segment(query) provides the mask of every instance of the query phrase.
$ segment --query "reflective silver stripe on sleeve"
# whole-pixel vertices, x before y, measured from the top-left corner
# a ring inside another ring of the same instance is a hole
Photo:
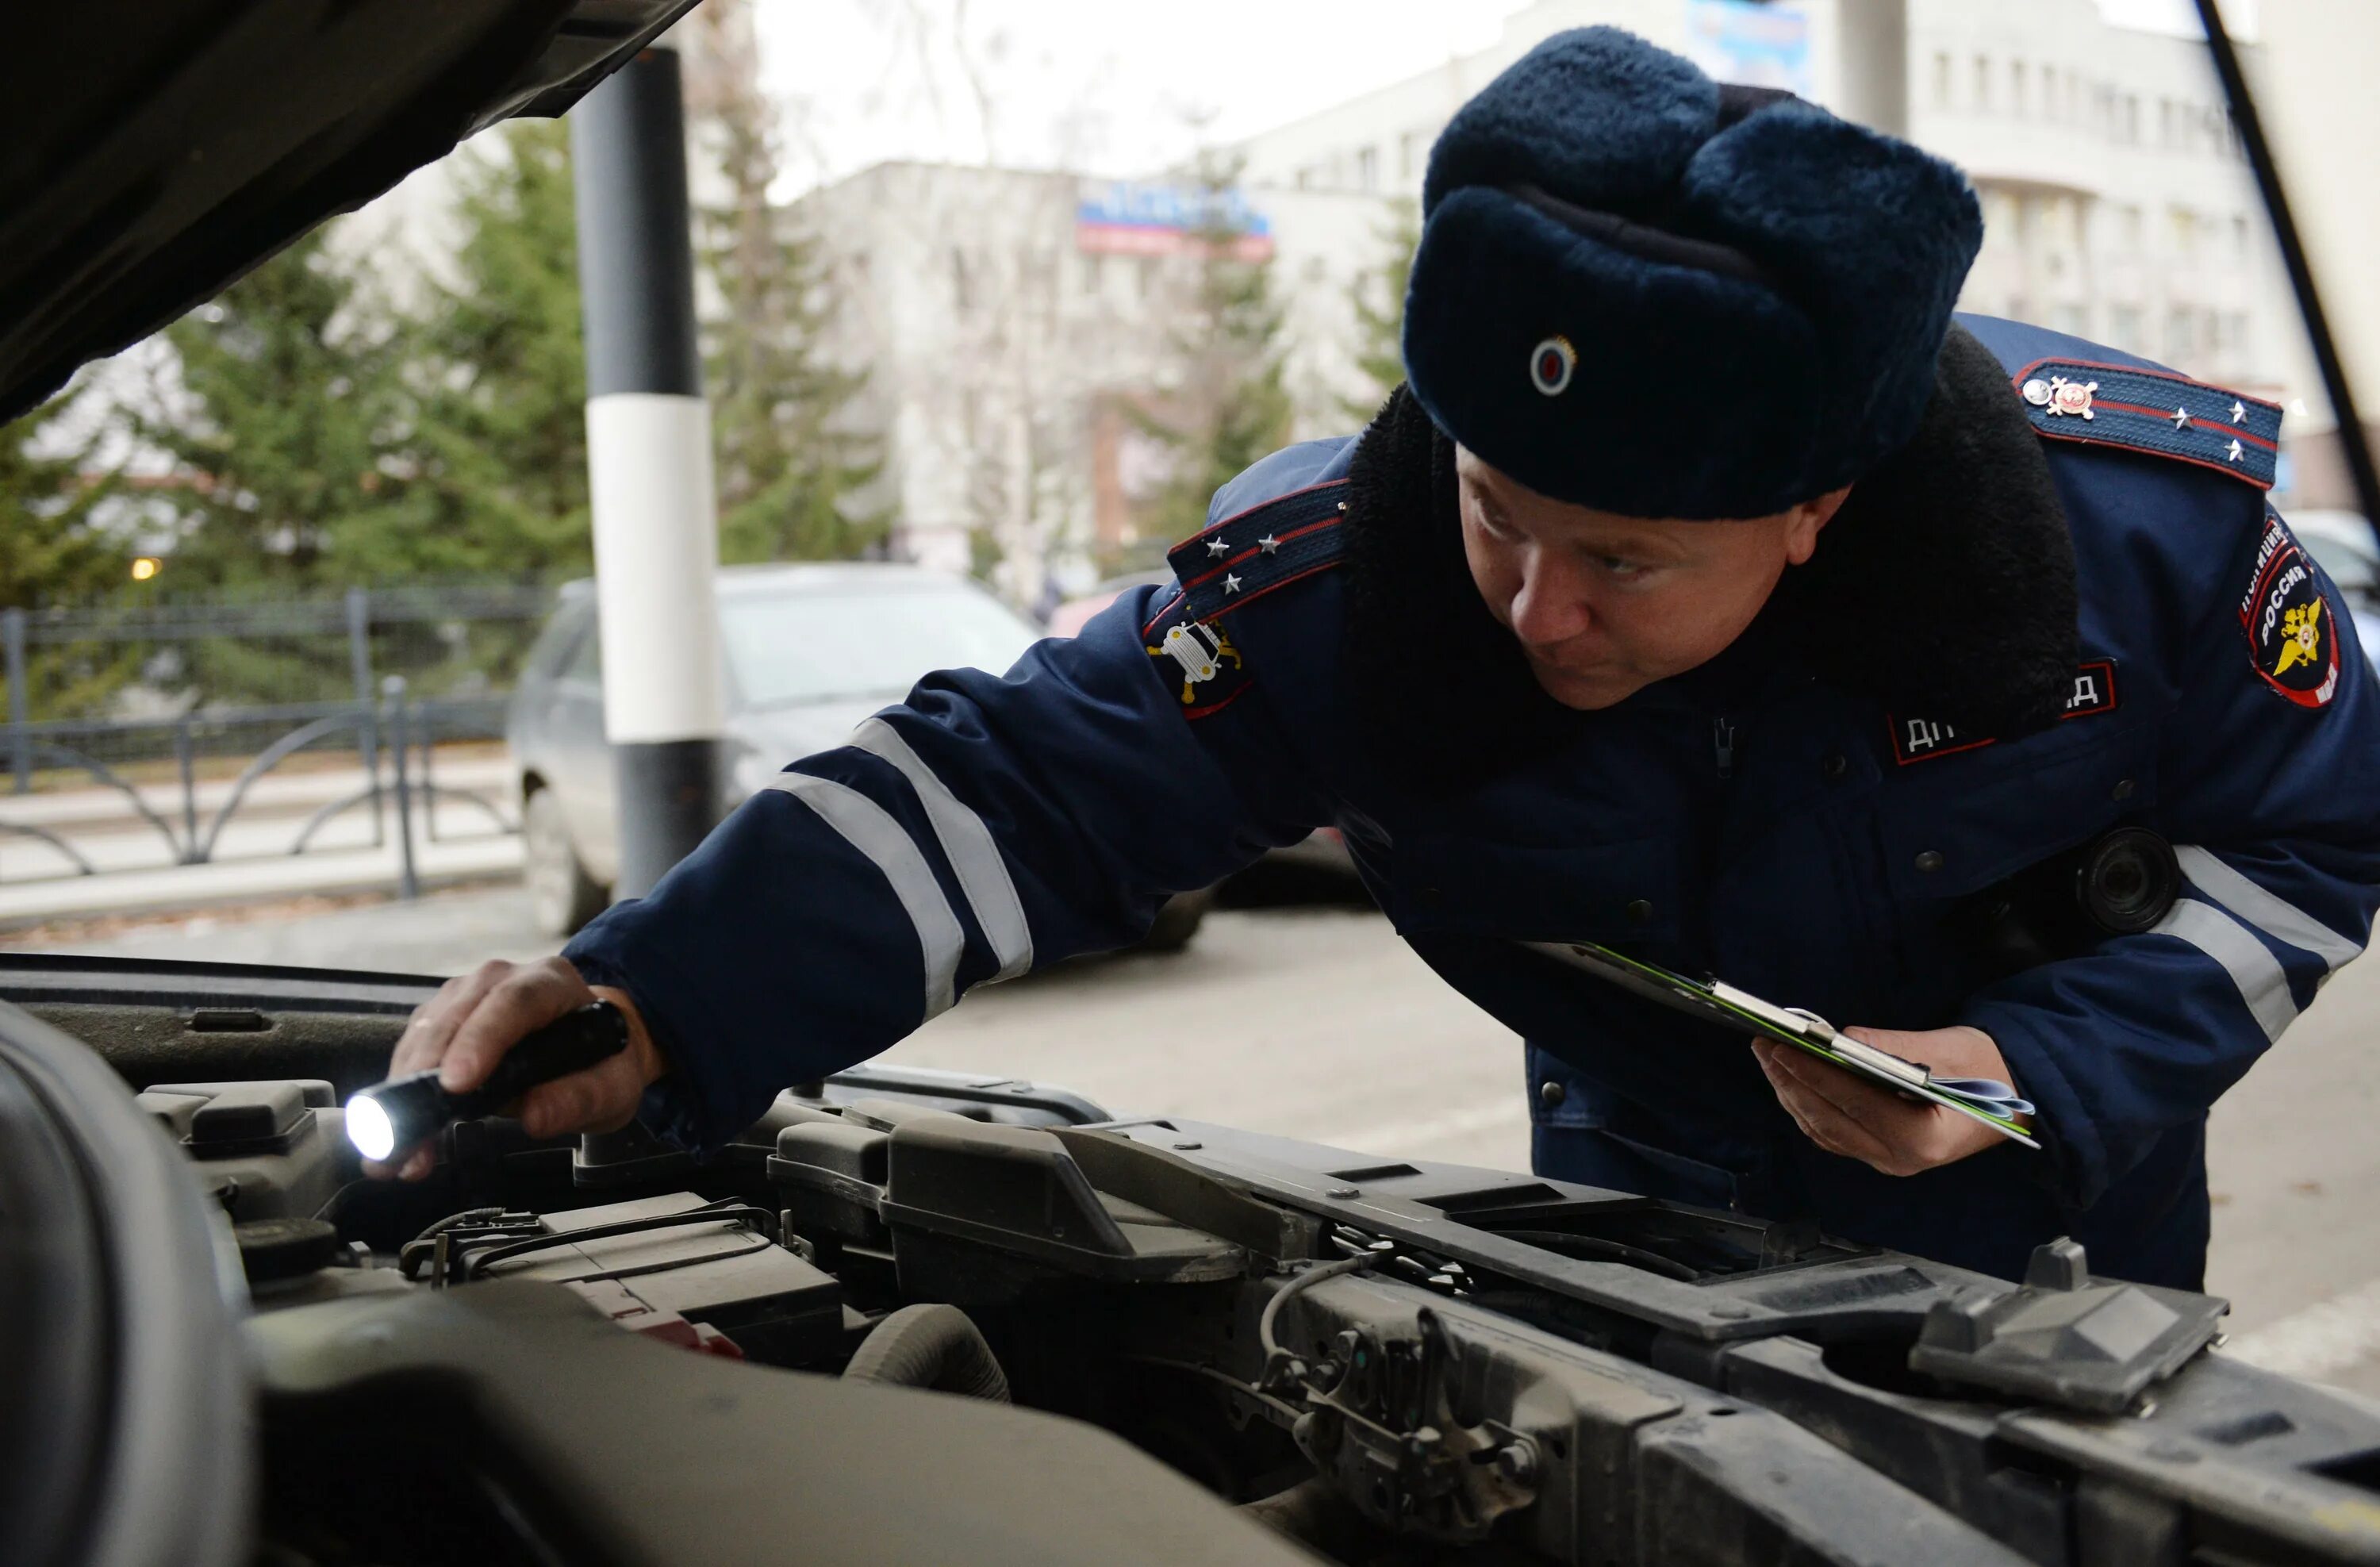
[[[2177,844],[2175,853],[2189,881],[2217,900],[2236,917],[2278,941],[2317,955],[2332,972],[2361,954],[2363,945],[2338,933],[2260,885],[2203,846]]]
[[[849,742],[893,765],[912,784],[1001,966],[993,980],[1007,979],[1029,971],[1033,959],[1032,938],[1021,898],[990,829],[976,811],[962,803],[890,724],[872,717],[857,726]]]
[[[2276,1040],[2298,1014],[2286,976],[2277,959],[2250,929],[2213,905],[2187,898],[2179,901],[2151,933],[2176,937],[2203,952],[2225,969],[2269,1041]]]
[[[929,1019],[949,1009],[954,1002],[955,976],[964,943],[963,930],[925,856],[900,824],[873,801],[844,784],[802,773],[785,772],[771,780],[768,788],[796,796],[884,874],[917,930],[924,958],[924,1016]]]

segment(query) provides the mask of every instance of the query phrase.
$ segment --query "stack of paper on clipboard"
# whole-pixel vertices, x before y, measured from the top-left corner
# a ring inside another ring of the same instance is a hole
[[[1936,1076],[1925,1065],[1907,1061],[1837,1031],[1822,1018],[1804,1011],[1778,1006],[1715,979],[1700,982],[1590,942],[1528,942],[1520,944],[1557,961],[1706,1021],[1746,1028],[1764,1037],[1798,1047],[1849,1072],[1911,1097],[1936,1102],[1992,1127],[2005,1136],[2032,1148],[2041,1147],[2018,1121],[2034,1109],[2008,1085],[1992,1079]]]

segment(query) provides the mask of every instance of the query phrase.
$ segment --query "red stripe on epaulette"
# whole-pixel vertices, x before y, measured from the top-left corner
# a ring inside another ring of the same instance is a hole
[[[2035,432],[2043,439],[2091,445],[2101,449],[2131,452],[2198,467],[2248,483],[2260,490],[2268,490],[2272,486],[2238,468],[2211,460],[2183,454],[2153,450],[2119,440],[2097,437],[2084,433],[2070,433],[2034,424]]]
[[[2226,421],[2204,419],[2192,416],[2188,422],[2193,427],[2214,430],[2266,451],[2277,452],[2278,444]],[[2093,407],[2095,411],[2107,410],[2152,418],[2162,423],[2172,423],[2173,411],[2153,407],[2095,397]],[[2177,460],[2194,461],[2184,455],[2161,454],[2177,456]]]
[[[2011,383],[2019,386],[2044,365],[2068,366],[2156,379],[2219,395],[2271,410],[2277,419],[2285,412],[2279,404],[2162,369],[2141,365],[2131,365],[2083,360],[2058,356],[2042,356],[2011,374]]]
[[[1270,497],[1208,525],[1194,534],[1179,541],[1168,550],[1169,554],[1205,537],[1208,534],[1240,521],[1256,513],[1299,496],[1334,488],[1344,488],[1350,481],[1346,477],[1319,482]]]
[[[1211,618],[1219,619],[1222,615],[1234,612],[1274,592],[1325,571],[1332,569],[1339,563],[1332,561],[1312,566],[1283,578],[1254,592],[1231,601],[1217,610]]]
[[[1253,545],[1234,556],[1228,557],[1183,585],[1185,592],[1228,573],[1237,566],[1265,558],[1269,553]],[[1324,529],[1338,527],[1343,519],[1338,516],[1293,529],[1277,537],[1275,543],[1279,546]]]

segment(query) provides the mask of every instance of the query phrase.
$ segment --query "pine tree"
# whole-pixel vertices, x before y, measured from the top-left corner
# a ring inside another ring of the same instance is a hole
[[[108,431],[87,426],[70,439],[67,429],[79,423],[72,390],[0,431],[0,609],[34,610],[47,604],[85,600],[126,582],[129,551],[103,520],[117,492],[117,477],[99,467]],[[34,719],[77,716],[103,703],[131,674],[131,662],[121,650],[93,643],[48,648],[30,647],[27,687]],[[6,687],[0,684],[0,717],[12,717]]]
[[[361,263],[341,260],[316,229],[164,331],[176,365],[177,388],[160,399],[169,411],[132,411],[140,440],[172,460],[176,481],[168,493],[177,540],[169,567],[175,589],[258,589],[291,591],[361,578],[337,556],[336,544],[374,535],[394,500],[392,475],[382,467],[400,420],[395,350],[383,310],[364,283]]]
[[[1237,163],[1203,153],[1196,170],[1203,222],[1193,237],[1196,270],[1188,299],[1171,337],[1184,371],[1179,391],[1162,408],[1140,410],[1135,417],[1144,429],[1173,449],[1173,473],[1144,514],[1139,532],[1158,548],[1202,528],[1209,501],[1220,486],[1290,440],[1294,409],[1285,382],[1283,348],[1279,339],[1282,313],[1272,294],[1270,248],[1256,245],[1234,199]],[[1137,561],[1112,563],[1125,569]]]
[[[1367,424],[1388,395],[1406,379],[1401,349],[1404,302],[1415,253],[1421,237],[1418,205],[1401,200],[1389,225],[1378,232],[1383,254],[1378,265],[1357,272],[1350,290],[1350,301],[1356,326],[1354,364],[1373,388],[1367,395],[1339,399],[1344,414]]]
[[[374,540],[355,540],[351,557],[370,580],[471,576],[532,578],[586,571],[591,561],[583,350],[576,254],[576,222],[567,129],[560,122],[515,121],[455,156],[457,246],[452,281],[431,280],[405,337],[413,418],[406,437],[407,493],[401,515]]]
[[[735,70],[710,111],[721,140],[729,200],[699,214],[700,257],[725,304],[724,313],[706,332],[706,389],[711,407],[722,560],[851,559],[880,542],[890,530],[890,511],[863,509],[855,500],[881,472],[880,442],[847,428],[845,412],[866,380],[826,362],[819,347],[830,304],[818,240],[791,229],[789,213],[768,199],[780,167],[772,112],[750,70]]]
[[[106,431],[89,428],[77,439],[61,439],[66,425],[74,422],[74,393],[69,392],[0,430],[0,608],[32,608],[45,603],[87,597],[125,581],[129,551],[98,523],[98,516],[116,490],[116,476],[96,469]]]

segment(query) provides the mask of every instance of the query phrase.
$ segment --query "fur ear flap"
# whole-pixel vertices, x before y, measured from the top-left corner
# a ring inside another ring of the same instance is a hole
[[[1368,426],[1350,464],[1346,526],[1347,605],[1342,634],[1342,666],[1351,673],[1376,669],[1383,649],[1427,650],[1381,679],[1349,678],[1346,684],[1359,735],[1377,762],[1429,796],[1455,794],[1551,750],[1575,735],[1583,716],[1560,706],[1538,686],[1513,636],[1490,614],[1472,578],[1462,543],[1453,446],[1405,385],[1398,386]]]
[[[2077,570],[2071,539],[2047,459],[1997,357],[1961,326],[1952,325],[1937,363],[1935,389],[1914,440],[1857,481],[1806,565],[1788,573],[1778,605],[1815,662],[1837,684],[1880,697],[1888,706],[1985,734],[2010,736],[2046,727],[2062,714],[2079,657]]]

